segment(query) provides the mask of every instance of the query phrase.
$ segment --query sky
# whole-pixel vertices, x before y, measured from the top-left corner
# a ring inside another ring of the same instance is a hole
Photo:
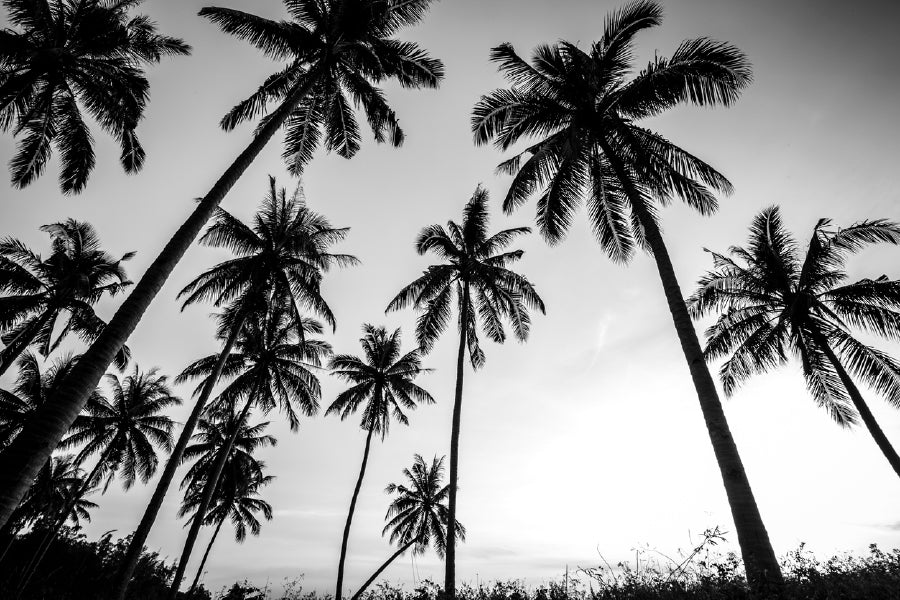
[[[722,551],[737,549],[730,513],[695,395],[652,261],[642,254],[625,268],[606,260],[582,217],[562,244],[549,248],[536,234],[518,242],[525,255],[519,266],[546,301],[547,316],[535,316],[527,344],[486,345],[487,365],[466,375],[461,427],[459,517],[469,534],[457,555],[460,582],[518,578],[535,585],[574,569],[633,559],[635,548],[655,548],[670,555],[691,546],[705,528],[720,526],[730,534]],[[865,218],[900,218],[896,164],[900,151],[900,78],[895,77],[900,5],[893,2],[758,1],[666,0],[664,24],[637,37],[638,64],[669,54],[683,38],[707,36],[736,43],[753,62],[754,82],[730,109],[679,108],[646,124],[726,173],[736,188],[713,217],[701,217],[682,205],[662,211],[664,234],[685,294],[711,264],[704,248],[720,251],[745,241],[750,220],[764,207],[780,204],[787,226],[804,242],[821,216],[844,226]],[[363,322],[403,328],[405,349],[413,349],[414,313],[383,313],[389,300],[430,263],[413,250],[415,235],[424,226],[456,219],[479,182],[490,191],[493,229],[533,224],[534,202],[507,217],[498,208],[510,180],[493,172],[505,155],[471,143],[470,109],[480,95],[505,84],[488,58],[489,48],[507,40],[526,56],[535,45],[563,39],[586,45],[601,37],[604,15],[619,4],[606,0],[444,0],[435,4],[423,24],[401,35],[420,42],[446,64],[447,78],[438,91],[385,90],[408,136],[400,150],[367,142],[353,161],[319,152],[302,180],[309,206],[351,232],[339,250],[357,255],[363,264],[328,274],[323,290],[339,324],[327,337],[337,352],[357,354]],[[71,217],[93,223],[111,254],[138,253],[126,266],[134,281],[213,182],[250,139],[252,125],[224,134],[216,123],[229,108],[252,92],[278,66],[195,15],[207,1],[146,0],[140,8],[166,32],[194,45],[193,56],[167,60],[150,69],[151,101],[138,132],[149,157],[140,175],[123,174],[114,142],[95,127],[97,166],[84,194],[64,198],[57,189],[58,162],[52,159],[43,177],[23,191],[0,179],[0,236],[12,235],[45,254],[50,244],[38,226]],[[865,429],[841,430],[807,396],[798,363],[753,379],[723,404],[775,551],[781,556],[802,542],[819,555],[864,551],[869,543],[900,548],[900,483]],[[263,493],[276,512],[261,534],[239,545],[224,531],[209,560],[204,581],[213,591],[240,578],[275,586],[302,575],[304,590],[333,591],[343,525],[366,437],[356,419],[308,418],[294,435],[274,412],[266,417],[280,444],[259,454],[276,480]],[[449,331],[424,362],[433,372],[418,380],[438,401],[410,414],[410,427],[394,426],[386,441],[374,444],[351,533],[344,593],[352,591],[393,552],[380,534],[389,498],[383,491],[419,453],[427,458],[448,453],[457,342]],[[187,363],[217,350],[208,306],[181,310],[175,294],[196,274],[228,256],[222,251],[194,246],[182,260],[128,342],[139,365],[175,376]],[[224,208],[247,220],[264,196],[269,173],[290,190],[298,184],[285,173],[278,139],[268,146],[225,199]],[[156,480],[127,492],[112,485],[85,531],[91,538],[111,530],[123,536],[136,527]],[[187,532],[175,517],[180,495],[172,489],[147,545],[174,560]],[[398,559],[381,577],[410,587],[426,577],[442,581],[443,566],[432,553]],[[850,259],[850,277],[900,276],[897,248],[874,248]],[[873,412],[894,445],[900,445],[900,414],[870,390],[863,390]],[[220,4],[282,19],[281,3],[231,0]],[[323,375],[322,411],[343,388],[340,381]],[[0,138],[0,164],[8,164],[15,143],[7,133]],[[118,300],[101,302],[97,311],[109,319]],[[201,549],[187,571],[193,577]],[[896,355],[900,347],[878,343]],[[183,420],[187,406],[172,414]]]

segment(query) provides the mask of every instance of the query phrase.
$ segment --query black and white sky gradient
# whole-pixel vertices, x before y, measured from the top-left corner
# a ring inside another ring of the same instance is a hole
[[[463,581],[518,578],[535,585],[570,568],[633,558],[633,548],[646,543],[668,553],[689,546],[700,530],[717,525],[733,530],[720,477],[652,261],[639,255],[627,269],[607,261],[581,219],[563,244],[550,248],[535,235],[524,240],[521,270],[536,284],[548,307],[547,317],[534,316],[532,337],[526,345],[486,346],[487,367],[467,376],[462,421],[459,514],[469,538],[458,550],[458,577]],[[726,173],[737,189],[714,217],[704,218],[679,205],[663,210],[664,232],[685,294],[711,262],[703,250],[744,243],[751,218],[765,206],[780,204],[789,229],[805,239],[819,217],[832,217],[838,226],[877,216],[900,220],[900,35],[900,2],[665,0],[665,24],[638,37],[639,63],[671,52],[682,39],[704,35],[732,42],[749,54],[755,81],[732,109],[681,108],[647,124]],[[362,322],[404,328],[407,349],[413,346],[413,313],[382,314],[388,301],[429,263],[412,249],[415,236],[422,226],[460,217],[462,206],[480,182],[498,203],[509,181],[492,171],[504,155],[472,144],[468,117],[479,95],[505,83],[487,59],[489,48],[507,40],[526,56],[536,44],[563,39],[588,44],[601,36],[604,15],[619,4],[610,0],[441,0],[420,26],[406,33],[446,62],[447,78],[440,91],[386,90],[408,136],[401,150],[367,143],[352,162],[322,153],[309,165],[303,184],[311,207],[352,231],[339,250],[357,255],[363,265],[329,274],[324,291],[338,319],[337,333],[328,337],[336,351],[357,354]],[[57,162],[27,190],[13,190],[5,174],[0,185],[0,236],[12,235],[45,253],[49,242],[38,226],[71,217],[92,222],[111,254],[138,251],[127,270],[136,281],[170,235],[250,137],[250,125],[227,134],[217,128],[219,118],[277,68],[250,46],[226,36],[196,14],[207,0],[146,0],[140,10],[195,47],[193,57],[167,60],[151,70],[151,101],[139,133],[149,156],[140,175],[124,175],[113,142],[96,129],[98,165],[83,195],[63,198],[56,188]],[[754,380],[726,402],[726,411],[776,551],[781,555],[804,541],[818,554],[864,550],[868,543],[900,547],[900,483],[865,430],[841,431],[808,397],[797,364]],[[223,533],[208,562],[207,586],[215,590],[240,578],[276,584],[303,573],[305,590],[332,591],[341,533],[365,440],[356,420],[318,417],[304,421],[296,435],[273,412],[271,429],[279,445],[261,453],[276,481],[264,491],[277,516],[241,546]],[[448,453],[456,345],[451,331],[424,363],[435,371],[419,380],[438,400],[410,415],[411,427],[394,426],[386,442],[375,444],[352,528],[345,580],[353,590],[392,552],[380,534],[388,499],[383,490],[419,452],[427,458]],[[208,310],[199,305],[181,313],[174,294],[194,275],[227,255],[195,246],[182,261],[129,342],[138,363],[175,376],[188,362],[217,350]],[[280,157],[280,143],[271,143],[222,204],[241,218],[249,218],[263,196],[268,174],[293,189]],[[124,536],[135,527],[156,481],[128,492],[112,485],[85,531],[93,537],[111,529]],[[180,495],[172,489],[148,544],[170,558],[177,557],[186,531],[175,517]],[[851,277],[900,276],[900,248],[867,250],[849,263]],[[440,578],[443,568],[432,553],[398,560],[383,577],[409,585],[424,577]],[[873,411],[891,440],[900,445],[900,413],[868,391]],[[279,0],[222,0],[219,4],[282,18]],[[533,224],[533,203],[508,217],[493,205],[493,228]],[[343,387],[338,380],[324,376],[323,410]],[[7,165],[15,145],[8,134],[0,138],[0,163]],[[99,311],[108,318],[117,303],[104,300]]]

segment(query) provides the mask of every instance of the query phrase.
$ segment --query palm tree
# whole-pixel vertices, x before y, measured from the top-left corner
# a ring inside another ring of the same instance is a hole
[[[357,600],[373,581],[399,556],[413,546],[413,554],[422,554],[430,545],[442,559],[452,543],[448,543],[447,534],[450,512],[446,502],[450,492],[450,486],[442,486],[444,457],[434,458],[430,468],[419,454],[415,454],[412,468],[403,471],[409,485],[389,483],[385,492],[397,495],[390,505],[386,517],[388,521],[383,530],[383,535],[390,531],[390,543],[398,543],[399,548],[352,596],[351,600]],[[465,528],[456,520],[453,537],[465,541]]]
[[[711,360],[728,356],[720,371],[726,395],[731,396],[739,384],[754,375],[784,364],[792,354],[800,359],[808,390],[818,405],[827,411],[837,424],[848,427],[862,421],[896,473],[900,477],[900,458],[875,419],[850,374],[885,396],[891,405],[900,409],[900,364],[885,353],[858,341],[851,329],[897,341],[900,337],[900,281],[890,280],[885,276],[848,283],[844,264],[849,255],[877,242],[900,244],[900,225],[882,219],[862,221],[844,229],[831,229],[831,220],[821,218],[814,228],[805,257],[800,256],[797,243],[784,226],[778,207],[769,207],[754,218],[747,247],[731,247],[730,257],[713,253],[715,269],[704,276],[687,303],[695,319],[714,311],[720,315],[707,332],[706,357]]]
[[[319,87],[332,90],[325,96],[342,108],[327,111],[327,121],[340,117],[349,124],[346,100],[334,88],[338,80],[363,107],[370,122],[380,131],[388,130],[394,143],[402,139],[383,105],[381,91],[372,84],[393,78],[405,87],[436,87],[443,76],[443,65],[413,43],[400,41],[391,37],[401,29],[419,23],[433,0],[284,0],[294,21],[281,23],[227,9],[207,9],[203,12],[228,31],[248,40],[276,60],[286,60],[288,68],[269,78],[254,95],[240,105],[249,118],[263,112],[272,100],[279,104],[261,123],[248,147],[236,158],[162,250],[87,353],[52,406],[47,406],[0,458],[0,528],[4,524],[54,446],[81,411],[91,391],[138,324],[142,316],[175,267],[232,186],[276,132],[287,124],[286,153],[302,165],[303,148],[313,148],[318,139],[304,117],[314,113],[308,107]],[[348,129],[340,142],[335,136],[326,136],[326,145],[350,156],[352,135]],[[124,588],[120,585],[117,600],[124,598]],[[136,559],[136,553],[131,552],[128,564]]]
[[[634,35],[661,23],[662,7],[654,1],[638,0],[607,16],[603,36],[586,51],[567,41],[536,47],[531,63],[521,58],[508,42],[492,49],[491,57],[513,85],[482,97],[473,108],[472,126],[476,144],[493,143],[503,151],[522,140],[533,141],[523,152],[500,164],[497,170],[514,176],[503,204],[508,213],[538,194],[536,223],[550,245],[562,240],[580,204],[585,202],[593,231],[604,252],[615,262],[627,263],[638,249],[649,251],[656,262],[666,299],[693,380],[726,491],[748,575],[753,585],[779,586],[783,578],[759,511],[684,301],[659,225],[659,207],[668,205],[676,195],[705,216],[718,208],[712,190],[729,194],[732,185],[714,168],[637,122],[684,103],[713,106],[733,104],[751,80],[751,67],[745,55],[733,45],[704,38],[684,40],[669,58],[657,57],[633,77]]]
[[[95,163],[92,136],[83,117],[83,110],[121,145],[121,163],[126,172],[135,173],[142,167],[145,153],[134,133],[149,98],[149,83],[143,71],[145,65],[157,63],[166,55],[188,55],[192,49],[180,39],[158,34],[154,23],[145,15],[129,17],[127,12],[143,0],[4,0],[11,27],[0,32],[0,130],[24,135],[10,164],[13,186],[24,187],[42,174],[54,146],[61,155],[60,187],[64,193],[82,192]]]
[[[92,308],[105,295],[113,297],[130,285],[122,263],[133,257],[134,251],[115,259],[102,249],[98,235],[89,223],[68,219],[63,222],[42,226],[41,230],[47,232],[52,240],[52,254],[45,260],[28,248],[21,241],[11,238],[0,240],[0,292],[8,294],[0,298],[0,330],[5,347],[0,354],[0,375],[6,372],[18,356],[35,343],[43,357],[48,356],[70,332],[89,342],[95,340],[105,325]],[[129,360],[125,346],[117,355],[117,367],[123,369]],[[64,314],[67,318],[54,342],[52,335]]]
[[[74,464],[79,466],[92,456],[98,456],[93,467],[79,488],[73,490],[69,501],[50,521],[50,525],[26,570],[19,588],[24,589],[71,512],[86,493],[103,478],[107,480],[103,491],[117,475],[121,478],[124,489],[129,490],[138,477],[144,484],[153,476],[158,466],[157,447],[167,452],[171,452],[173,421],[161,412],[182,402],[174,396],[168,384],[167,377],[159,374],[155,368],[142,373],[136,364],[132,373],[121,380],[114,374],[108,374],[107,379],[111,392],[111,401],[99,394],[89,406],[86,414],[80,416],[60,445],[60,450],[83,446],[74,459]]]
[[[217,382],[245,323],[252,318],[253,311],[264,310],[270,302],[285,302],[297,317],[295,325],[302,331],[299,307],[304,307],[321,316],[334,327],[334,316],[320,293],[320,283],[324,272],[333,266],[354,264],[356,259],[350,256],[328,252],[331,246],[345,237],[348,229],[334,229],[325,218],[307,207],[299,187],[290,197],[284,188],[278,189],[274,178],[270,177],[267,194],[249,226],[221,208],[216,210],[216,219],[201,239],[202,244],[230,249],[236,256],[209,269],[190,282],[178,295],[185,298],[184,307],[203,300],[212,300],[215,306],[230,306],[225,312],[225,330],[220,332],[223,346],[217,357],[202,365],[211,367],[211,376],[207,377],[139,525],[131,540],[121,571],[119,586],[125,586],[134,568],[180,462],[180,457]]]
[[[203,556],[195,577],[187,594],[190,598],[200,579],[213,545],[225,520],[230,518],[235,530],[235,539],[239,544],[245,540],[248,530],[253,536],[258,536],[261,530],[261,523],[256,514],[261,514],[267,520],[272,520],[273,514],[271,506],[259,497],[259,489],[274,480],[273,476],[263,475],[264,463],[258,460],[248,466],[247,461],[231,459],[227,462],[216,490],[216,495],[203,522],[208,525],[216,525]],[[178,514],[182,516],[199,505],[202,495],[202,486],[193,488]]]
[[[251,321],[246,321],[233,351],[228,357],[221,373],[231,380],[219,395],[217,409],[226,411],[229,416],[235,415],[239,403],[243,401],[243,406],[237,414],[237,423],[244,423],[252,407],[258,407],[265,415],[277,407],[285,414],[293,432],[299,428],[298,408],[304,416],[312,416],[317,412],[321,389],[313,370],[321,366],[323,357],[331,353],[330,344],[307,337],[313,333],[321,333],[322,327],[318,322],[308,319],[301,320],[299,334],[292,310],[275,303],[270,306],[270,310]],[[174,577],[170,593],[175,598],[201,526],[213,499],[218,482],[239,432],[236,428],[219,451],[211,468]],[[215,356],[209,356],[192,364],[179,376],[178,381],[205,376],[200,389],[208,388],[213,376]],[[223,327],[230,319],[224,318]]]
[[[460,335],[450,449],[449,520],[455,523],[458,470],[458,454],[465,355],[467,347],[472,369],[480,368],[486,361],[477,336],[478,322],[486,336],[497,343],[505,342],[504,318],[511,325],[514,336],[520,341],[526,341],[530,328],[529,308],[546,312],[543,302],[527,279],[508,269],[508,265],[520,259],[524,252],[520,250],[502,252],[517,236],[531,232],[528,228],[505,229],[492,235],[488,234],[488,193],[479,186],[464,208],[462,225],[449,220],[446,231],[441,225],[431,225],[421,231],[416,243],[418,254],[423,255],[431,251],[446,262],[430,266],[423,275],[401,290],[388,306],[388,311],[412,305],[423,312],[418,319],[416,333],[422,351],[429,352],[450,321],[455,294],[459,309],[458,319]],[[455,540],[450,538],[446,555],[445,593],[451,598],[455,595]]]
[[[343,534],[338,570],[335,599],[341,598],[344,569],[351,523],[355,507],[365,473],[373,434],[379,433],[383,441],[388,432],[391,415],[400,423],[408,426],[408,419],[402,409],[414,410],[417,402],[433,403],[434,400],[428,392],[412,381],[427,369],[422,369],[419,351],[415,350],[401,356],[401,342],[399,328],[389,335],[385,328],[365,324],[363,328],[364,336],[360,340],[364,353],[364,358],[348,355],[338,355],[332,358],[329,366],[333,374],[354,385],[341,393],[326,411],[326,415],[334,413],[340,414],[342,420],[356,412],[362,403],[366,402],[360,427],[367,432],[363,457],[359,475],[352,497]]]

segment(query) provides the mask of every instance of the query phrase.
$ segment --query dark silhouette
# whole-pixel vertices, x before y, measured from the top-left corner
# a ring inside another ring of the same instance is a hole
[[[502,320],[508,321],[517,340],[526,341],[530,327],[529,308],[545,312],[543,301],[526,278],[508,269],[508,265],[520,259],[523,254],[521,250],[502,252],[517,236],[531,232],[528,228],[505,229],[492,235],[488,233],[488,194],[479,186],[464,209],[462,225],[449,220],[446,230],[439,225],[431,225],[421,231],[416,243],[417,252],[423,255],[430,251],[446,261],[429,267],[423,275],[400,291],[386,310],[397,310],[410,305],[423,312],[418,318],[416,335],[423,352],[428,352],[451,320],[454,295],[459,307],[458,319],[460,335],[450,449],[449,522],[455,522],[458,469],[458,455],[465,355],[467,349],[473,369],[480,368],[486,360],[477,335],[479,322],[485,335],[495,343],[502,343],[507,339]],[[455,592],[455,538],[449,538],[446,555],[445,595],[453,599]]]
[[[900,477],[900,459],[866,404],[850,373],[884,396],[893,407],[900,408],[900,362],[855,338],[851,329],[897,341],[900,337],[900,282],[883,277],[846,283],[845,259],[872,243],[900,244],[900,225],[882,219],[862,221],[844,229],[832,229],[830,220],[821,218],[814,228],[805,256],[801,257],[797,242],[785,228],[778,207],[767,208],[753,220],[747,247],[732,247],[730,257],[712,252],[715,268],[699,281],[700,288],[689,298],[689,308],[695,318],[714,312],[721,314],[707,332],[706,358],[710,360],[728,357],[719,371],[726,395],[731,395],[743,380],[786,363],[790,354],[800,359],[807,386],[815,401],[842,427],[854,426],[860,417],[896,474]]]
[[[401,341],[399,328],[389,335],[385,328],[365,324],[363,328],[364,336],[360,341],[364,351],[364,358],[348,355],[337,355],[332,358],[329,366],[333,374],[354,385],[340,394],[328,409],[325,414],[338,413],[343,420],[357,411],[362,403],[366,402],[360,425],[367,433],[360,471],[351,500],[346,522],[343,532],[336,587],[335,598],[342,598],[343,576],[351,524],[356,504],[365,473],[373,434],[380,434],[383,441],[388,432],[391,415],[400,423],[408,426],[408,419],[402,409],[414,410],[418,403],[433,403],[434,399],[428,392],[412,381],[427,369],[422,369],[419,351],[415,350],[401,356]]]
[[[700,38],[683,41],[669,58],[657,57],[631,78],[635,34],[662,23],[662,7],[654,2],[640,0],[611,13],[605,23],[603,37],[586,51],[567,41],[536,47],[531,64],[519,57],[509,43],[493,48],[491,58],[513,85],[482,97],[473,109],[472,126],[477,145],[492,141],[503,151],[524,139],[537,139],[521,153],[500,164],[497,170],[515,176],[503,204],[509,213],[538,193],[536,222],[542,235],[551,244],[561,241],[577,209],[584,201],[594,233],[605,253],[615,262],[626,263],[639,248],[649,251],[655,260],[668,304],[697,393],[729,501],[748,576],[754,586],[780,586],[781,572],[736,447],[686,306],[659,226],[658,206],[666,206],[677,196],[704,215],[715,212],[718,203],[710,189],[729,194],[732,186],[719,172],[658,134],[637,125],[637,121],[658,115],[682,103],[731,106],[751,80],[751,66],[742,51],[727,43]]]
[[[128,12],[142,1],[110,2],[99,0],[4,0],[10,24],[15,28],[0,30],[0,129],[24,135],[10,164],[13,186],[24,187],[42,174],[54,146],[61,156],[60,186],[64,193],[82,192],[95,163],[92,137],[82,113],[82,109],[121,145],[121,163],[126,172],[135,173],[142,167],[146,155],[134,133],[149,98],[149,84],[143,70],[145,65],[159,62],[165,55],[188,55],[192,49],[180,39],[159,34],[154,23],[145,15],[129,17]]]
[[[0,528],[6,522],[40,468],[83,407],[89,395],[179,261],[234,184],[277,131],[287,123],[286,150],[293,164],[301,164],[306,149],[314,148],[309,103],[324,88],[326,97],[337,98],[335,87],[348,88],[352,96],[359,101],[376,130],[391,134],[393,143],[401,140],[392,116],[381,101],[381,92],[371,83],[394,79],[407,88],[436,87],[443,75],[443,65],[413,43],[398,41],[392,35],[422,20],[432,0],[404,0],[401,4],[379,0],[284,0],[294,21],[276,22],[237,11],[211,8],[200,11],[226,30],[258,46],[271,58],[288,62],[286,69],[269,78],[253,96],[239,105],[238,112],[249,119],[265,111],[270,102],[278,102],[277,107],[262,120],[249,145],[226,170],[155,259],[99,337],[88,350],[52,404],[41,408],[13,445],[0,456]],[[349,156],[352,152],[353,133],[330,127],[333,134],[325,139],[326,146]],[[345,101],[336,101],[323,117],[328,121],[349,123]],[[127,581],[123,580],[115,597],[123,600]],[[142,540],[125,564],[136,562]],[[226,121],[235,119],[234,110]]]

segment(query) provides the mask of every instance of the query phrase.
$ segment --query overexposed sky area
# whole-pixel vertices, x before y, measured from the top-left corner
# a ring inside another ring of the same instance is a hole
[[[535,317],[528,344],[486,345],[487,366],[467,376],[462,417],[459,517],[469,532],[458,553],[458,576],[463,581],[517,578],[534,585],[574,567],[633,559],[633,548],[646,544],[671,554],[709,527],[721,525],[737,547],[720,477],[652,260],[640,255],[626,268],[607,261],[581,218],[565,242],[551,249],[535,235],[520,241],[527,254],[519,265],[545,299],[549,314]],[[787,224],[804,243],[818,217],[832,217],[838,226],[877,216],[900,220],[897,161],[900,151],[900,84],[896,69],[900,5],[893,2],[665,0],[665,24],[638,37],[639,66],[658,53],[666,56],[685,38],[704,35],[732,42],[747,52],[754,66],[754,83],[733,109],[681,108],[647,124],[713,164],[731,179],[737,190],[710,219],[679,205],[663,211],[664,232],[685,294],[711,263],[703,248],[721,250],[744,241],[751,218],[763,207],[780,203]],[[414,253],[413,241],[421,226],[460,218],[462,207],[480,181],[499,203],[509,180],[492,172],[503,157],[492,148],[473,148],[469,126],[470,109],[480,95],[505,83],[487,59],[489,48],[507,40],[526,56],[536,44],[564,39],[587,45],[601,36],[604,15],[619,4],[606,0],[442,0],[420,26],[405,33],[446,62],[447,78],[440,91],[386,90],[408,136],[401,150],[367,143],[352,162],[320,152],[303,179],[309,205],[351,231],[341,250],[358,255],[363,265],[329,274],[324,292],[338,319],[338,330],[327,338],[338,352],[357,354],[362,322],[404,328],[406,348],[412,348],[414,313],[382,313],[392,296],[430,263]],[[219,118],[279,66],[195,15],[207,1],[147,0],[139,9],[194,46],[194,56],[169,60],[151,70],[151,101],[139,133],[149,157],[139,176],[124,175],[112,140],[96,129],[98,167],[80,197],[60,196],[55,159],[41,180],[24,190],[12,190],[5,172],[0,187],[0,235],[16,236],[43,253],[49,242],[38,226],[71,217],[92,222],[112,254],[137,251],[127,270],[136,281],[169,236],[249,139],[251,126],[226,134],[217,125]],[[817,554],[864,550],[869,543],[900,547],[900,482],[864,429],[841,430],[808,398],[797,363],[754,380],[724,405],[775,549],[781,555],[805,541]],[[210,558],[205,583],[214,590],[244,577],[261,584],[304,575],[304,588],[333,592],[341,534],[365,439],[357,420],[307,419],[293,435],[274,412],[269,418],[280,444],[261,453],[276,481],[264,491],[276,518],[241,546],[225,530]],[[394,426],[386,442],[374,445],[351,534],[345,593],[355,589],[392,551],[380,534],[388,499],[383,490],[418,453],[427,457],[448,453],[456,342],[451,330],[425,362],[434,372],[419,380],[438,401],[411,414],[411,427]],[[208,309],[198,306],[181,313],[174,295],[195,274],[227,256],[224,252],[194,247],[182,261],[129,342],[139,365],[175,375],[190,361],[217,350]],[[270,144],[223,203],[225,208],[246,220],[264,195],[268,173],[289,189],[296,185],[284,171],[279,140]],[[86,530],[91,537],[112,529],[124,536],[136,526],[153,486],[110,487]],[[175,516],[180,495],[173,489],[148,544],[165,556],[177,558],[186,532]],[[900,276],[900,248],[880,248],[856,256],[848,265],[853,277]],[[383,577],[409,585],[424,577],[442,579],[442,564],[431,554],[397,560]],[[900,412],[866,389],[874,413],[894,445],[900,445]],[[509,217],[492,207],[493,229],[533,224],[534,202]],[[222,4],[281,19],[282,3],[229,0]],[[323,375],[323,412],[343,384]],[[15,146],[9,134],[0,137],[0,163],[7,165]],[[103,301],[100,312],[109,318],[116,302]]]

